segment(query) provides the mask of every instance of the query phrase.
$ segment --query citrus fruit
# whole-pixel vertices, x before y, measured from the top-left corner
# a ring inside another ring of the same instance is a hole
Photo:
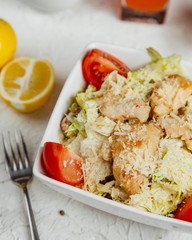
[[[9,23],[8,23],[2,19],[0,19],[0,68],[13,58],[14,55],[16,50],[16,36],[13,29],[12,28]]]
[[[0,95],[5,102],[13,108],[19,111],[24,112],[31,112],[36,110],[45,104],[49,98],[52,92],[54,84],[55,76],[53,67],[48,61],[44,60],[39,60],[23,57],[18,57],[11,61],[3,67],[0,76]]]

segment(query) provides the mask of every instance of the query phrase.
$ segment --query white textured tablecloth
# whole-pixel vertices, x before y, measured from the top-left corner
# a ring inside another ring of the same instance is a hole
[[[9,107],[0,99],[0,131],[17,127],[21,128],[26,139],[30,157],[33,160],[50,116],[63,85],[75,62],[83,49],[88,43],[97,41],[142,49],[152,46],[165,56],[174,53],[178,53],[186,60],[192,61],[192,0],[172,0],[170,4],[166,23],[162,25],[145,24],[122,21],[118,19],[116,10],[117,6],[116,0],[80,0],[76,4],[61,11],[49,13],[40,11],[27,5],[26,1],[10,0],[0,0],[0,17],[10,22],[16,32],[18,44],[16,56],[25,56],[49,60],[54,66],[56,74],[56,84],[52,95],[48,103],[38,111],[30,114],[23,114],[15,111]],[[94,209],[62,195],[48,188],[34,178],[29,187],[29,191],[41,240],[127,240],[192,240],[192,235],[180,232],[173,232],[159,229],[123,219]],[[5,170],[5,165],[3,153],[1,148],[0,167],[0,240],[30,240],[28,221],[24,209],[22,192],[10,181],[9,176]],[[64,210],[64,217],[59,214],[59,210]]]

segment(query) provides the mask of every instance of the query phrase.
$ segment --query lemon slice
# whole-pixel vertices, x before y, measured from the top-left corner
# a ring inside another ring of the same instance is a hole
[[[40,60],[32,59],[24,57],[18,57],[11,61],[6,65],[3,68],[0,75],[0,95],[5,102],[13,108],[19,111],[24,112],[31,112],[37,110],[47,102],[52,92],[54,84],[55,78],[54,70],[52,65],[48,61],[44,60]]]

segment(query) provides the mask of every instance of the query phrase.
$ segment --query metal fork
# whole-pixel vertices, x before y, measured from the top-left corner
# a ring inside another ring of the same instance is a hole
[[[32,208],[31,205],[28,192],[27,189],[27,185],[28,181],[32,178],[32,167],[30,163],[24,138],[19,130],[15,130],[14,133],[9,132],[2,134],[2,139],[5,156],[7,163],[7,164],[11,178],[15,183],[23,189],[25,201],[26,204],[29,223],[31,235],[32,240],[39,240],[38,232],[36,226]]]

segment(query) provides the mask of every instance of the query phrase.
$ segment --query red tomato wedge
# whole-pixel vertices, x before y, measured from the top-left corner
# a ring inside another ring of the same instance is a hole
[[[123,75],[123,76],[127,77],[127,74],[130,70],[125,64],[118,59],[111,55],[105,52],[98,49],[93,49],[89,51],[88,51],[84,58],[83,57],[82,66],[82,72],[85,79],[88,83],[94,86],[99,90],[101,86],[106,75],[110,73],[115,70],[117,70],[119,74]]]
[[[44,144],[43,151],[43,161],[45,168],[50,176],[59,181],[75,186],[80,184],[84,182],[83,171],[82,169],[83,159],[66,147],[63,147],[61,144],[53,142],[47,142]]]
[[[185,221],[187,221],[192,222],[192,194],[191,196],[184,200],[179,206],[174,213],[175,218]]]

